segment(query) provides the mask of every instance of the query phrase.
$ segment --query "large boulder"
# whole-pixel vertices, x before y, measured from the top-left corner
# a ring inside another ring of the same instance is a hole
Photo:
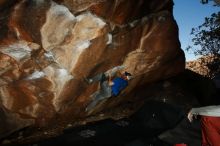
[[[73,120],[79,118],[83,119],[89,115],[85,112],[85,108],[91,100],[90,95],[94,93],[98,88],[98,84],[87,85],[84,81],[84,77],[90,77],[120,65],[125,65],[124,69],[132,74],[134,78],[122,94],[117,97],[107,99],[104,103],[100,104],[90,115],[121,105],[129,100],[136,99],[136,89],[141,88],[148,84],[173,76],[183,71],[185,67],[185,59],[183,51],[180,48],[180,43],[178,37],[178,28],[172,13],[173,2],[170,0],[151,0],[147,1],[143,0],[73,0],[30,0],[14,1],[6,5],[7,1],[1,0],[0,27],[0,103],[3,110],[0,118],[6,118],[5,126],[13,125],[13,131],[29,125],[42,126],[46,126],[53,122]],[[10,121],[9,125],[6,121]]]

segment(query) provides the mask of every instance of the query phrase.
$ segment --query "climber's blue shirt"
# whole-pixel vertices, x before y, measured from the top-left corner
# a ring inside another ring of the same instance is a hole
[[[120,92],[121,91],[128,86],[128,81],[123,79],[124,78],[117,77],[112,81],[113,83],[113,84],[111,88],[112,88],[112,94],[115,96],[117,96]]]

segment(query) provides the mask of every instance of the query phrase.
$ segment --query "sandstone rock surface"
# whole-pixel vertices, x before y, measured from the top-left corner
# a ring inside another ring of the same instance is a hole
[[[104,72],[116,66],[124,65],[126,71],[130,72],[134,77],[129,84],[123,93],[117,97],[107,99],[106,101],[99,105],[91,115],[122,104],[128,101],[136,102],[137,96],[136,89],[143,87],[148,84],[173,76],[183,71],[185,67],[185,60],[183,51],[180,48],[180,43],[178,37],[178,28],[172,13],[173,2],[169,0],[100,0],[35,0],[9,1],[0,0],[0,67],[0,99],[1,115],[0,119],[5,118],[4,125],[15,127],[4,131],[0,130],[2,137],[14,131],[30,125],[41,126],[45,126],[62,121],[73,121],[78,118],[84,118],[88,116],[84,109],[91,100],[90,95],[98,89],[98,84],[87,85],[84,81],[84,77],[91,77],[101,72]]]
[[[214,67],[207,67],[211,65],[216,67],[217,68],[218,64],[219,60],[219,57],[218,56],[210,55],[208,56],[203,56],[195,60],[186,62],[186,68],[195,72],[201,75],[206,77],[213,78],[214,75],[215,77],[215,73],[214,70],[211,69]],[[216,69],[217,72],[218,69]]]

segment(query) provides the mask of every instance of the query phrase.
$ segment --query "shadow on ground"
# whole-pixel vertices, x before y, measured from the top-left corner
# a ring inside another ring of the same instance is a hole
[[[200,131],[199,130],[198,123],[194,123],[194,125],[192,125],[184,118],[185,116],[183,109],[177,106],[174,106],[167,103],[155,101],[148,101],[139,111],[132,116],[128,118],[126,118],[116,121],[110,119],[94,123],[76,128],[69,129],[64,131],[64,133],[60,136],[39,142],[26,145],[27,146],[49,146],[47,145],[59,146],[63,145],[68,146],[68,145],[75,146],[139,146],[171,146],[175,143],[182,143],[187,142],[189,146],[199,146],[199,135]],[[197,140],[195,143],[195,137]],[[190,137],[193,135],[194,137]]]

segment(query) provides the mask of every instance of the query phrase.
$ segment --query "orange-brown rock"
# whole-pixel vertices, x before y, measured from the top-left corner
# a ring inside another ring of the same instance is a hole
[[[186,62],[186,68],[203,76],[207,77],[211,77],[211,78],[213,77],[213,73],[214,73],[209,67],[208,69],[208,64],[213,64],[214,66],[214,62],[219,60],[219,57],[218,56],[210,55],[208,56],[203,56],[195,60]]]
[[[148,1],[140,0],[102,0],[98,1],[92,0],[58,0],[54,1],[34,0],[22,0],[10,5],[10,12],[7,7],[1,11],[0,18],[1,25],[0,28],[0,66],[0,102],[5,120],[5,126],[13,125],[15,128],[0,132],[2,136],[29,125],[45,126],[59,121],[73,121],[79,117],[83,119],[88,116],[84,109],[91,100],[90,95],[99,89],[97,84],[88,85],[83,81],[84,77],[91,77],[101,72],[104,72],[116,66],[124,65],[126,71],[130,72],[134,77],[122,95],[108,99],[98,105],[96,109],[90,115],[122,104],[129,100],[137,99],[137,89],[150,83],[170,77],[183,71],[185,66],[185,58],[178,39],[178,28],[172,14],[172,8],[173,2],[170,0],[152,0]],[[15,122],[6,123],[14,119],[20,119]],[[0,7],[6,1],[0,1]],[[7,13],[7,18],[2,15]]]

